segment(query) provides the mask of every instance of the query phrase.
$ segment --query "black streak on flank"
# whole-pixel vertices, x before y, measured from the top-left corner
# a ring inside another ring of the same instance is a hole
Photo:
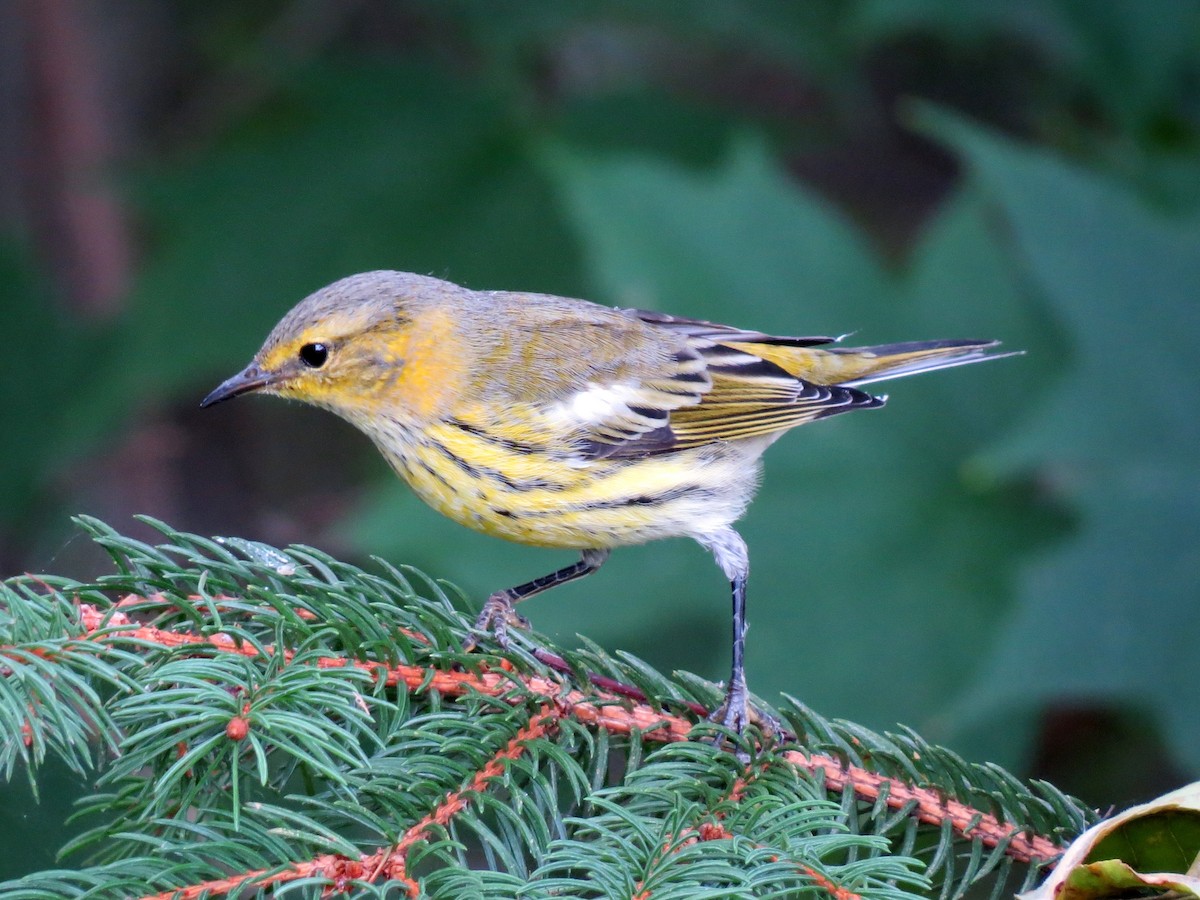
[[[432,442],[428,445],[437,451],[473,480],[490,480],[498,482],[509,488],[517,491],[546,490],[562,490],[564,486],[542,479],[515,480],[490,467],[477,466],[457,455],[440,442]]]
[[[542,454],[547,452],[547,448],[503,438],[489,433],[483,429],[469,424],[457,419],[447,419],[447,424],[463,432],[471,435],[489,444],[513,451],[525,453]]]
[[[654,496],[642,495],[621,498],[590,504],[591,509],[615,509],[634,506],[661,506],[686,497],[703,501],[717,496],[714,492],[698,486],[684,485]]]
[[[415,463],[430,476],[440,483],[448,490],[453,491],[453,487],[447,479],[424,460],[417,459]]]

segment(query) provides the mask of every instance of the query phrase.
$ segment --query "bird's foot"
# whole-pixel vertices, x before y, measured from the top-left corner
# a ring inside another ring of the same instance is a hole
[[[462,647],[465,652],[469,652],[477,648],[479,636],[490,634],[502,650],[510,650],[511,642],[507,632],[510,627],[528,630],[530,626],[528,620],[516,612],[512,599],[506,591],[501,591],[491,595],[485,602],[470,632],[464,641]]]
[[[740,735],[752,721],[751,708],[745,695],[735,696],[727,695],[724,703],[707,716],[709,721],[722,726]]]
[[[708,716],[708,720],[734,732],[739,736],[743,735],[747,727],[753,725],[760,733],[764,742],[773,741],[781,737],[783,733],[782,724],[774,717],[759,709],[749,701],[749,694],[744,681],[740,682],[735,681],[730,685],[723,703]],[[743,762],[750,761],[745,753],[738,751],[737,756]],[[718,737],[715,743],[719,746],[723,743],[724,737]]]

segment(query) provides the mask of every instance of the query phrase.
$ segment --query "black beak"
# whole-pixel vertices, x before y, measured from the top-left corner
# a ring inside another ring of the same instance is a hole
[[[277,376],[271,373],[264,372],[256,365],[252,364],[244,370],[225,381],[205,397],[200,404],[200,408],[206,408],[220,402],[261,388],[279,380]]]

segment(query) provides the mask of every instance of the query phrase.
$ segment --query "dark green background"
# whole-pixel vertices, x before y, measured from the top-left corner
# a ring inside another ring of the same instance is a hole
[[[68,515],[86,511],[135,530],[130,513],[147,512],[188,530],[318,546],[357,559],[374,552],[456,583],[475,605],[488,591],[541,574],[570,558],[470,534],[420,505],[349,426],[317,411],[253,398],[199,413],[198,398],[246,362],[276,319],[304,294],[349,272],[390,267],[440,275],[473,287],[553,292],[698,316],[785,334],[853,332],[864,343],[947,337],[999,338],[1025,356],[888,385],[888,407],[798,430],[770,451],[762,493],[743,524],[751,550],[750,685],[768,700],[786,690],[823,713],[886,729],[902,723],[967,755],[1051,779],[1099,807],[1143,797],[1200,773],[1200,366],[1200,117],[1200,5],[1190,2],[879,0],[779,3],[223,3],[81,4],[93,53],[118,87],[102,97],[127,125],[104,177],[125,214],[136,257],[109,316],[84,316],[62,267],[72,248],[46,221],[47,193],[25,192],[0,236],[0,307],[7,370],[0,384],[0,558],[6,573],[43,570],[86,577],[104,564],[69,527]],[[528,604],[536,627],[563,643],[582,632],[608,649],[721,679],[727,668],[728,602],[722,575],[697,546],[675,541],[620,551],[600,574]],[[6,833],[36,815],[42,856],[0,845],[0,876],[48,865],[60,811],[52,781],[33,810],[18,778],[0,812]],[[32,76],[5,90],[13,133],[37,148],[37,117],[50,114]],[[10,41],[10,68],[30,72],[38,45]]]

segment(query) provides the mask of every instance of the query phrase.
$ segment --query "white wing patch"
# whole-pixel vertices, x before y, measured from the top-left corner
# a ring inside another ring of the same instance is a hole
[[[638,418],[629,405],[644,397],[644,391],[635,383],[625,382],[616,384],[604,385],[592,383],[547,408],[545,414],[557,423],[572,428],[602,426],[619,419]]]
[[[571,444],[575,455],[582,460],[592,461],[626,452],[639,455],[667,451],[676,439],[670,427],[670,418],[673,411],[698,404],[713,384],[705,368],[706,361],[690,348],[684,347],[656,365],[645,363],[634,373],[623,372],[619,379],[604,371],[552,402],[538,408],[536,413],[542,429]]]

